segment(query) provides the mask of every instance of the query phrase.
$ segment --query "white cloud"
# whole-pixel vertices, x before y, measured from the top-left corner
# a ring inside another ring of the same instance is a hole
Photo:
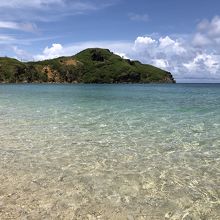
[[[27,1],[21,0],[12,0],[8,1],[0,1],[0,7],[5,8],[21,9],[23,8],[42,9],[44,10],[49,8],[52,7],[58,7],[56,6],[63,7],[69,7],[81,10],[84,10],[98,8],[98,5],[92,4],[92,2],[87,0],[88,1],[75,0],[71,1],[65,0],[25,0]]]
[[[35,7],[39,8],[40,7],[46,6],[52,4],[60,4],[65,2],[62,0],[33,0],[29,1],[19,0],[11,0],[9,1],[0,1],[0,7],[18,8],[27,7],[31,7],[31,8]]]
[[[158,67],[163,69],[167,69],[169,66],[169,62],[165,59],[154,59],[153,62],[154,65]]]
[[[195,46],[201,46],[199,47],[210,45],[212,46],[214,44],[220,44],[220,17],[218,16],[216,16],[210,21],[206,19],[201,21],[197,26],[197,31],[194,36],[193,41],[193,42]]]
[[[215,17],[210,21],[212,22],[208,22],[206,28],[204,28],[205,31],[208,30],[208,35],[210,36],[217,37],[215,36],[219,37],[220,35],[220,17],[217,16]]]
[[[12,48],[15,54],[14,58],[19,60],[26,61],[30,60],[32,57],[32,55],[26,51],[22,49],[17,46],[12,46]]]
[[[195,58],[191,61],[187,63],[184,63],[183,66],[187,68],[189,72],[202,72],[207,71],[212,74],[216,74],[220,67],[219,62],[216,56],[211,54],[201,53],[203,54],[197,54]]]
[[[165,48],[171,46],[173,46],[175,43],[174,39],[173,41],[169,36],[164,37],[166,38],[161,37],[159,40],[161,49],[162,48]]]
[[[75,15],[85,13],[91,11],[99,10],[110,6],[115,4],[119,0],[113,0],[109,2],[108,0],[83,0],[85,1],[79,0],[11,0],[7,1],[0,1],[0,20],[19,21],[27,20],[32,21],[45,21],[58,20],[64,16]]]
[[[140,36],[136,38],[138,39],[135,40],[135,45],[147,45],[154,44],[156,41],[150,37],[146,37],[148,36],[144,37]]]
[[[0,29],[9,29],[20,30],[30,32],[36,32],[37,30],[37,28],[35,24],[27,23],[20,23],[14,22],[4,21],[0,21]]]
[[[206,30],[209,25],[209,21],[206,19],[204,19],[198,23],[197,28],[199,31],[203,31]]]
[[[65,51],[62,45],[57,43],[55,43],[50,47],[51,48],[47,47],[43,50],[43,54],[38,55],[37,54],[34,58],[38,60],[50,59],[53,58],[58,57],[64,55]]]
[[[4,43],[5,44],[6,42],[10,42],[15,39],[11,36],[5,35],[0,35],[0,43]]]
[[[123,58],[124,59],[129,59],[129,57],[127,57],[125,53],[121,53],[115,52],[115,54]]]
[[[164,37],[161,37],[159,40],[159,47],[167,52],[171,51],[172,52],[173,52],[179,55],[186,52],[185,48],[182,47],[180,42],[177,41],[179,40],[174,40],[172,39],[168,36]]]
[[[184,38],[167,36],[163,37],[143,37],[139,36],[134,43],[134,49],[129,51],[128,56],[134,59],[138,59],[145,63],[148,63],[169,71],[173,73],[178,82],[185,81],[190,78],[196,79],[199,81],[210,79],[220,80],[220,49],[218,52],[214,47],[207,51],[207,48],[202,50],[196,46],[195,47],[195,42],[190,41],[190,36]],[[197,44],[199,40],[201,45],[201,43],[205,44],[204,39],[198,39]]]
[[[209,79],[214,79],[220,81],[220,16],[216,16],[209,20],[205,19],[198,23],[196,31],[193,36],[192,42],[188,41],[187,43],[190,48],[190,52],[187,60],[183,61],[183,65],[192,77],[202,78]]]
[[[148,53],[154,53],[154,48],[157,47],[158,42],[154,39],[150,37],[146,36],[139,36],[139,38],[138,36],[134,42],[133,49],[134,50],[130,53],[134,54],[133,53],[137,54],[138,53],[139,55],[139,59],[142,56],[143,59],[148,57],[151,55]]]
[[[210,44],[211,42],[209,38],[201,33],[196,33],[193,40],[193,44],[196,46],[205,46]]]
[[[135,21],[137,21],[148,22],[149,18],[148,14],[142,14],[130,13],[129,16],[130,20]]]

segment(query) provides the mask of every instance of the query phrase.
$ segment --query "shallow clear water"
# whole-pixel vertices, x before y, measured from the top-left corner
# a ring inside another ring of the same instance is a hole
[[[220,213],[220,85],[214,84],[178,84],[174,85],[0,85],[0,219],[154,219],[219,219]]]

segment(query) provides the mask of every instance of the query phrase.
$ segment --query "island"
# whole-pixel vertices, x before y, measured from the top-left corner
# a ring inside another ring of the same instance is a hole
[[[94,48],[90,48],[84,50],[73,56],[56,58],[42,61],[30,62],[24,62],[8,57],[0,57],[0,83],[175,83],[175,80],[170,72],[165,71],[159,68],[146,64],[142,64],[141,62],[123,58],[115,54],[108,49]]]

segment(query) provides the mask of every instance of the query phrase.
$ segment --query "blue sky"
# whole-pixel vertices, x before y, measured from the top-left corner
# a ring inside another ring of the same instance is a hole
[[[88,47],[105,47],[122,56],[132,59],[137,59],[145,63],[152,64],[172,72],[178,82],[220,82],[220,1],[214,0],[205,1],[191,0],[103,0],[0,0],[0,56],[9,56],[24,60],[38,60],[51,58],[66,55],[72,55]]]

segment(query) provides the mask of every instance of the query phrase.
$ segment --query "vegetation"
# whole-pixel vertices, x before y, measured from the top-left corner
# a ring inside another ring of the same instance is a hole
[[[119,56],[114,54],[107,49],[91,48],[93,49],[87,49],[71,57],[61,57],[49,60],[34,62],[30,62],[24,63],[12,58],[0,58],[0,82],[8,82],[10,83],[25,82],[29,83],[34,82],[56,82],[79,83],[149,83],[153,82],[162,83],[174,83],[175,81],[170,73],[150,65],[142,64],[138,61],[132,61],[128,59],[124,59]]]

